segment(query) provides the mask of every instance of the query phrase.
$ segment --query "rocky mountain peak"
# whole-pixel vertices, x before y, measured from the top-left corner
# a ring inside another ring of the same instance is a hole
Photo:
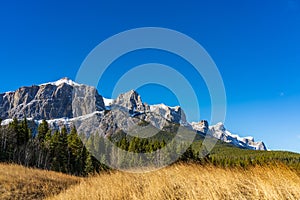
[[[127,109],[130,113],[139,112],[143,112],[145,111],[145,107],[140,96],[136,91],[132,90],[129,90],[131,91],[119,95],[112,103],[112,106],[116,105],[121,108]]]
[[[225,127],[223,122],[219,122],[210,128],[214,129],[216,131],[226,131]]]
[[[155,105],[151,105],[150,107],[150,111],[164,117],[166,119],[173,122],[183,124],[187,124],[186,119],[185,113],[184,112],[181,108],[180,106],[171,107],[164,104],[159,104]]]
[[[22,87],[14,92],[6,93],[0,95],[0,118],[4,119],[13,118],[23,118],[24,116],[35,119],[53,119],[65,117],[70,118],[76,117],[98,111],[104,110],[105,108],[102,98],[94,87],[83,85],[76,83],[67,78],[64,78],[57,81],[43,84],[38,86]]]
[[[209,126],[208,121],[204,120],[202,120],[198,122],[192,122],[191,124],[193,129],[202,133],[205,134],[208,132],[209,128]]]
[[[180,106],[171,107],[164,104],[153,105],[149,105],[145,103],[143,103],[141,98],[139,94],[134,90],[130,90],[130,91],[119,95],[116,99],[112,101],[110,108],[115,109],[113,110],[119,109],[128,113],[133,117],[138,116],[142,119],[149,122],[154,126],[161,129],[166,126],[170,123],[177,123],[183,125],[188,125],[184,111],[182,110]]]
[[[214,137],[219,139],[225,142],[230,143],[236,146],[249,149],[260,150],[268,150],[263,142],[255,142],[253,137],[240,137],[239,135],[233,134],[227,130],[222,122],[220,122],[215,125],[209,127],[209,129],[207,133],[213,136]]]

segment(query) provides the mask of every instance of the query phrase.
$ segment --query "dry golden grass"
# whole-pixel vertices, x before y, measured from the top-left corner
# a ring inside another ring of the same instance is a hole
[[[294,172],[283,166],[255,167],[246,170],[240,169],[224,169],[211,166],[201,166],[194,164],[177,164],[157,171],[141,174],[137,174],[116,171],[111,173],[106,173],[85,179],[79,184],[71,187],[67,190],[56,196],[48,199],[53,200],[62,200],[79,199],[83,200],[106,199],[141,199],[145,200],[160,199],[256,199],[272,199],[276,200],[281,199],[300,199],[300,177]]]
[[[32,169],[24,167],[18,165],[6,164],[0,164],[0,200],[17,199],[42,199],[48,196],[57,194],[68,187],[73,184],[79,183],[80,179],[76,177],[70,176],[64,174],[58,173],[42,170]]]
[[[0,199],[42,199],[46,197],[50,200],[57,200],[80,199],[84,200],[103,199],[199,199],[285,199],[300,199],[300,175],[284,166],[272,166],[266,167],[257,166],[246,170],[240,169],[225,169],[212,166],[202,166],[194,164],[179,164],[167,167],[157,171],[146,173],[129,173],[117,171],[106,173],[83,179],[54,172],[27,168],[17,165],[0,164]]]

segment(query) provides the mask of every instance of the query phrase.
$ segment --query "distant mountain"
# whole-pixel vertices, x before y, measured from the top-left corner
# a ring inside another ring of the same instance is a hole
[[[207,121],[203,120],[201,122],[195,123],[196,122],[191,123],[192,126],[194,130],[198,131],[199,133],[212,135],[214,137],[223,141],[227,143],[230,143],[238,147],[247,148],[245,149],[262,150],[268,150],[263,142],[255,142],[253,137],[249,136],[250,137],[241,137],[237,135],[233,134],[227,130],[222,122],[217,123],[216,125],[210,126],[209,126]]]
[[[249,149],[267,150],[263,142],[255,142],[252,137],[242,138],[227,131],[222,123],[211,126],[209,126],[207,121],[203,120],[199,122],[187,123],[186,116],[183,110],[180,106],[172,107],[162,104],[154,105],[148,105],[142,102],[140,95],[134,90],[121,94],[115,99],[107,99],[102,97],[94,87],[76,83],[66,77],[55,82],[51,82],[39,85],[35,85],[28,87],[22,87],[14,92],[9,92],[0,94],[0,118],[3,119],[2,125],[8,124],[14,118],[24,118],[24,116],[34,121],[38,124],[43,119],[47,120],[50,125],[53,129],[57,129],[64,125],[68,127],[75,125],[79,133],[84,133],[88,135],[96,132],[102,135],[112,135],[120,131],[125,132],[129,134],[140,130],[141,124],[149,124],[153,128],[150,128],[153,132],[161,130],[172,125],[177,124],[197,132],[202,135],[209,134],[225,142],[230,143],[236,146]]]

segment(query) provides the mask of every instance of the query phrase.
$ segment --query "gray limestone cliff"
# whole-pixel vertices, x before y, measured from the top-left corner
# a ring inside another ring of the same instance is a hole
[[[2,94],[0,94],[0,118],[4,119],[11,118],[23,118],[25,115],[27,118],[40,119],[53,119],[65,117],[70,118],[81,116],[97,111],[104,110],[105,106],[104,105],[102,96],[98,94],[97,90],[93,87],[76,84],[65,78],[55,82],[36,86],[26,87],[22,87],[15,91]]]

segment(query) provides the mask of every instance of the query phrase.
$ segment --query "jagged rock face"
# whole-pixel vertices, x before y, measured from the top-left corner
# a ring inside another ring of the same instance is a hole
[[[15,92],[11,92],[5,93],[0,95],[0,117],[3,119],[12,118],[12,116],[16,117],[20,117],[19,116],[14,114],[21,110],[22,110],[24,106],[33,100],[35,96],[38,91],[38,86],[35,86],[31,87],[23,87],[19,89]]]
[[[23,87],[14,92],[5,93],[0,95],[0,118],[4,119],[11,118],[23,118],[26,114],[26,117],[36,119],[53,119],[65,117],[70,118],[76,117],[98,111],[104,110],[105,107],[102,98],[98,93],[95,88],[83,85],[71,85],[61,81],[60,85],[51,83],[38,86]]]
[[[97,111],[101,111],[105,110],[105,106],[102,97],[94,87],[92,87],[84,85],[79,85],[81,86],[76,86],[73,88],[72,107],[73,117],[77,117],[85,115]]]
[[[263,142],[255,142],[253,137],[245,137],[243,138],[233,134],[226,130],[226,129],[223,123],[217,123],[216,125],[212,126],[210,126],[208,131],[207,134],[209,134],[216,138],[228,143],[230,143],[236,146],[249,149],[260,150],[268,150]]]
[[[1,107],[0,114],[2,119],[15,118],[23,118],[25,114],[27,118],[32,118],[36,120],[46,119],[54,130],[64,125],[68,127],[75,125],[79,132],[84,132],[88,134],[92,132],[98,132],[103,135],[112,134],[119,130],[131,132],[143,120],[148,122],[155,127],[162,130],[164,126],[168,126],[172,123],[187,123],[185,115],[182,109],[178,106],[173,108],[163,105],[150,106],[143,103],[139,94],[132,90],[126,93],[120,95],[117,99],[113,100],[106,114],[99,114],[99,111],[106,110],[102,97],[98,93],[96,89],[92,87],[75,83],[65,78],[55,82],[43,84],[39,86],[23,87],[14,92],[6,93],[0,95],[0,103]]]
[[[64,125],[70,132],[70,129],[74,126],[75,126],[79,134],[83,134],[87,136],[88,136],[92,133],[97,133],[95,132],[102,133],[100,128],[99,130],[99,125],[104,115],[104,111],[97,111],[90,114],[78,117],[72,118],[62,118],[50,120],[47,120],[47,121],[49,125],[52,130],[58,130],[62,128]],[[40,120],[35,122],[38,124],[42,122],[42,120]]]
[[[205,134],[207,133],[209,129],[209,125],[207,121],[206,120],[202,120],[199,122],[192,122],[191,124],[193,129],[197,131],[198,132],[203,133],[201,134]]]
[[[166,119],[170,121],[171,122],[184,124],[188,123],[186,121],[186,117],[184,111],[178,106],[174,107],[170,107],[163,104],[158,104],[160,105],[151,105],[150,107],[150,111],[164,117]]]
[[[119,123],[119,127],[125,128],[126,129],[130,126],[134,124],[130,118],[135,117],[149,122],[155,127],[161,129],[165,126],[167,126],[171,123],[176,123],[184,125],[187,124],[186,117],[184,111],[178,106],[174,107],[170,107],[163,104],[155,105],[148,105],[143,103],[141,98],[139,94],[133,90],[129,91],[129,92],[119,95],[116,100],[113,101],[111,107],[115,114],[115,119],[118,119]],[[122,114],[118,115],[117,113],[122,110]]]
[[[145,111],[145,107],[142,101],[140,96],[136,91],[132,90],[126,93],[122,94],[120,94],[112,103],[112,107],[117,106],[118,108],[119,109],[128,110],[129,113],[132,114],[135,112],[143,112]]]

